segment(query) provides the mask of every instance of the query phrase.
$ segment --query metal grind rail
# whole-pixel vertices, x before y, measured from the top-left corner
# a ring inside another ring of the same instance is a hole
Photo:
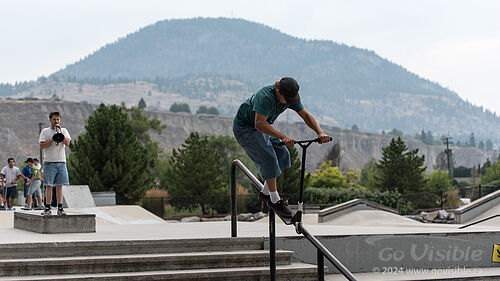
[[[318,142],[319,139],[305,141],[296,141],[295,143],[300,145],[303,149],[302,158],[301,185],[297,212],[291,220],[281,219],[288,225],[294,224],[297,233],[305,236],[317,250],[318,281],[324,281],[324,256],[349,280],[357,280],[351,272],[312,234],[307,231],[302,224],[303,202],[303,182],[305,167],[305,156],[307,147],[314,142]],[[249,170],[240,160],[236,159],[232,161],[231,170],[231,237],[237,237],[237,219],[236,168],[238,167],[251,181],[258,192],[263,189],[263,185]],[[275,227],[275,211],[270,207],[269,214],[270,268],[271,281],[276,281],[276,250]]]
[[[458,229],[462,229],[478,224],[483,222],[486,221],[490,220],[497,217],[500,217],[500,214],[496,214],[480,220],[464,225],[458,228]]]

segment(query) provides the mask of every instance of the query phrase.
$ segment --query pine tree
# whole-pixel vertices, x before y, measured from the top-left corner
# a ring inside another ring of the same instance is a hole
[[[484,149],[485,147],[485,145],[483,141],[481,140],[478,144],[478,146],[476,146],[480,149]]]
[[[476,143],[474,133],[472,132],[469,137],[469,145],[472,147],[476,147]]]
[[[146,108],[146,104],[145,100],[141,97],[140,101],[138,103],[138,107],[144,109],[142,108]]]
[[[184,112],[191,113],[191,111],[189,105],[186,103],[176,103],[172,104],[169,110],[171,111],[169,112]]]
[[[89,118],[84,133],[71,143],[70,148],[72,152],[68,159],[68,168],[72,184],[87,184],[92,191],[115,191],[117,196],[117,203],[134,204],[144,195],[145,191],[154,185],[154,181],[148,174],[148,154],[145,148],[136,137],[130,117],[122,108],[115,105],[108,106],[101,104],[92,114]]]
[[[225,195],[227,188],[227,183],[224,179],[224,172],[222,169],[222,159],[214,149],[209,144],[207,137],[202,137],[194,131],[185,141],[181,148],[173,150],[170,160],[169,181],[168,191],[170,196],[176,196],[170,203],[177,207],[182,208],[191,209],[199,206],[204,214],[209,214],[211,196],[220,195]]]
[[[425,155],[418,156],[418,149],[408,151],[408,148],[399,136],[397,140],[393,138],[388,146],[383,149],[382,158],[377,166],[381,171],[381,175],[379,179],[379,189],[383,191],[392,191],[402,193],[409,193],[418,192],[424,189],[426,181],[424,177],[424,173],[427,167],[423,166],[425,160]]]
[[[278,191],[288,198],[290,204],[294,204],[298,202],[300,190],[301,162],[299,158],[297,149],[293,147],[289,147],[291,167],[287,169],[282,170],[281,175],[277,179],[277,183]]]
[[[493,150],[493,143],[489,138],[486,142],[485,147],[487,150]]]

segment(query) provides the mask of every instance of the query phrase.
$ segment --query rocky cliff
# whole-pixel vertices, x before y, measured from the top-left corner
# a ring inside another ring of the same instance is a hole
[[[43,123],[42,128],[49,125],[48,115],[49,111],[59,111],[62,115],[62,125],[68,129],[73,139],[84,131],[85,123],[87,119],[96,106],[91,104],[60,101],[26,101],[0,100],[0,163],[6,163],[8,157],[14,157],[19,164],[28,157],[39,156],[38,142],[39,122]],[[160,146],[164,151],[169,152],[174,148],[180,147],[183,142],[190,132],[196,131],[202,134],[232,135],[232,118],[208,115],[193,115],[185,113],[174,113],[162,111],[147,111],[148,116],[159,119],[167,127],[161,135],[152,134],[152,138],[159,142]],[[370,134],[328,127],[324,127],[325,132],[331,135],[340,146],[341,150],[340,154],[341,158],[340,165],[341,169],[354,168],[360,168],[372,157],[379,159],[382,151],[382,147],[387,146],[393,136]],[[496,160],[498,153],[474,148],[465,148],[453,147],[454,156],[456,164],[469,167],[484,163],[487,158]],[[332,143],[320,145],[314,144],[309,147],[307,153],[307,168],[311,172],[320,165],[321,161],[325,160],[333,147]],[[403,139],[410,149],[417,148],[426,158],[426,165],[430,172],[438,154],[446,148],[439,146],[425,146],[421,141],[410,138]],[[316,138],[315,133],[302,123],[293,123],[277,122],[276,128],[296,139],[307,139]]]

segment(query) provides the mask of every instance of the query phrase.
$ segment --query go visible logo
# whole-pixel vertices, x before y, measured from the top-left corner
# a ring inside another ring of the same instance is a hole
[[[496,245],[496,243],[493,248],[493,253],[492,262],[500,262],[500,245]]]

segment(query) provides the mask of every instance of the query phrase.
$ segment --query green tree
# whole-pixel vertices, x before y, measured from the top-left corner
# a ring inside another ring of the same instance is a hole
[[[448,171],[446,170],[434,170],[429,177],[429,179],[427,183],[427,189],[430,191],[442,190],[451,189],[452,187],[452,182],[450,178],[448,176]]]
[[[363,167],[361,171],[360,180],[360,185],[365,187],[371,190],[377,190],[379,185],[379,180],[381,176],[381,171],[379,167],[377,166],[377,162],[375,158],[371,158]]]
[[[221,168],[224,172],[223,178],[229,183],[230,177],[230,170],[231,164],[234,159],[238,159],[248,168],[255,174],[257,173],[255,167],[241,146],[237,143],[236,139],[232,136],[222,136],[224,135],[217,136],[211,135],[213,136],[208,136],[208,145],[220,156],[221,160]],[[247,179],[241,173],[237,173],[237,175],[241,175],[241,177],[238,176],[238,183],[241,183],[242,180]]]
[[[403,136],[403,132],[402,131],[395,128],[392,128],[394,129],[387,133],[387,134],[396,136],[401,137]]]
[[[282,170],[281,175],[277,179],[277,183],[278,191],[283,194],[289,199],[290,204],[295,204],[299,199],[300,186],[301,164],[297,149],[293,147],[289,147],[291,167],[287,169]],[[307,181],[307,178],[304,180]],[[303,185],[306,186],[306,184]]]
[[[485,145],[483,141],[481,139],[480,142],[479,142],[477,147],[480,149],[484,149],[485,147]]]
[[[396,140],[393,138],[388,146],[383,148],[382,154],[382,158],[377,166],[381,171],[381,175],[378,184],[379,190],[386,191],[395,191],[401,193],[401,194],[419,192],[425,188],[425,181],[424,174],[426,167],[424,166],[425,156],[418,156],[418,149],[408,151],[408,148],[399,136]]]
[[[493,142],[489,139],[488,139],[485,144],[485,148],[488,150],[493,150]]]
[[[145,100],[141,97],[141,98],[138,103],[138,107],[141,109],[142,109],[146,108],[146,104]]]
[[[345,187],[345,179],[342,173],[338,167],[332,167],[332,160],[322,162],[320,168],[316,170],[316,174],[311,174],[309,181],[309,186],[319,188],[326,188]]]
[[[227,188],[227,183],[224,179],[224,172],[222,169],[222,160],[218,153],[210,145],[206,136],[202,137],[194,131],[185,141],[181,148],[173,150],[172,156],[170,160],[171,169],[169,169],[169,186],[168,191],[170,196],[189,196],[175,198],[170,202],[175,206],[179,208],[191,209],[198,206],[201,207],[203,214],[208,214],[211,206],[210,196],[219,195],[225,195]]]
[[[196,112],[196,114],[206,114],[219,115],[219,112],[217,108],[213,107],[207,108],[207,107],[203,105],[199,107],[199,108]]]
[[[471,147],[476,147],[476,143],[474,133],[472,132],[469,137],[469,142],[468,142]]]
[[[486,169],[486,173],[481,177],[481,183],[484,184],[496,185],[499,186],[500,184],[500,161],[497,160],[497,161],[492,164],[491,165],[491,166]]]
[[[129,113],[131,120],[134,133],[136,137],[146,150],[148,162],[148,170],[149,178],[153,179],[155,186],[160,186],[160,179],[163,172],[162,167],[166,167],[164,163],[159,163],[166,161],[166,157],[159,157],[163,154],[159,147],[158,142],[152,142],[149,132],[153,132],[160,135],[166,127],[166,125],[161,124],[160,120],[153,118],[149,120],[142,107],[134,107],[127,109],[122,103],[122,109]]]
[[[169,110],[171,111],[169,112],[184,112],[191,113],[191,111],[189,105],[186,103],[176,103],[172,104]]]
[[[359,177],[360,179],[359,171],[352,169],[343,173],[339,169],[337,166],[333,167],[333,162],[331,160],[322,162],[320,168],[316,170],[316,174],[310,174],[309,176],[308,185],[312,187],[321,188],[334,188],[339,187],[343,188],[352,187],[362,188],[359,184]]]
[[[124,204],[136,203],[153,184],[153,180],[148,172],[149,163],[147,151],[134,132],[133,124],[128,114],[121,107],[114,105],[108,106],[101,104],[90,116],[85,127],[85,132],[70,144],[71,152],[68,159],[68,167],[70,178],[72,184],[87,184],[92,191],[116,191],[118,203]]]

